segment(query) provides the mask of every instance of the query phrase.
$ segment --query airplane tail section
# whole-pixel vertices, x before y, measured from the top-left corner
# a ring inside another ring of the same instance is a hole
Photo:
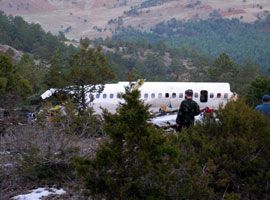
[[[144,84],[145,80],[146,79],[141,79],[137,80],[137,82],[135,84],[134,88],[132,89],[137,90]]]

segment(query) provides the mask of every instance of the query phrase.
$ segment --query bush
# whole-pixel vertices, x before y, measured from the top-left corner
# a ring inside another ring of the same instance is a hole
[[[71,158],[74,154],[78,154],[79,150],[78,146],[75,145],[76,141],[74,137],[70,137],[61,131],[58,131],[50,127],[50,124],[47,124],[47,126],[43,128],[37,127],[25,127],[21,130],[14,128],[5,134],[1,139],[3,146],[10,151],[13,155],[10,161],[15,167],[16,173],[23,179],[33,181],[37,181],[52,178],[62,178],[66,175],[69,174],[72,169]]]
[[[29,124],[22,126],[15,126],[9,127],[5,133],[0,136],[0,199],[9,199],[19,193],[31,188],[36,187],[52,185],[68,188],[68,192],[76,195],[81,196],[80,188],[82,183],[76,178],[76,174],[72,162],[72,156],[80,156],[93,157],[100,142],[92,137],[81,137],[77,134],[67,134],[63,128],[57,127],[56,128],[52,122],[44,122],[40,123]]]
[[[264,117],[261,113],[256,112],[251,108],[241,99],[237,101],[228,103],[224,109],[220,109],[217,113],[218,121],[212,116],[188,131],[181,133],[182,148],[187,149],[195,154],[201,165],[212,160],[216,169],[211,174],[213,178],[209,185],[214,191],[218,198],[226,196],[226,199],[267,199],[268,186],[270,175],[269,165],[270,153],[270,121]]]
[[[104,136],[104,133],[101,120],[99,115],[95,114],[92,108],[88,108],[88,109],[80,113],[76,110],[74,104],[70,101],[68,101],[65,105],[64,111],[61,112],[57,112],[56,115],[52,118],[53,124],[54,127],[62,130],[66,133],[70,135],[76,135],[86,137],[93,137]]]

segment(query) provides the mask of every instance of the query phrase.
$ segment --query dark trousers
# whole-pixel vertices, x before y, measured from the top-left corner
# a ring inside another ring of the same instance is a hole
[[[183,124],[185,123],[180,123],[178,127],[177,126],[176,131],[181,132],[182,128],[188,128],[193,124],[191,123],[187,123]]]

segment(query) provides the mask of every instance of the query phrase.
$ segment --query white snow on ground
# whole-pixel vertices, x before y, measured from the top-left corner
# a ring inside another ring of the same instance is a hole
[[[14,165],[12,163],[9,163],[5,164],[0,164],[0,167],[12,167]]]
[[[39,188],[31,191],[31,193],[22,195],[19,195],[12,198],[14,200],[41,200],[43,196],[44,197],[51,195],[61,195],[67,193],[62,189],[51,188],[49,189],[43,188]]]
[[[0,155],[9,155],[10,153],[11,152],[5,151],[0,151]]]

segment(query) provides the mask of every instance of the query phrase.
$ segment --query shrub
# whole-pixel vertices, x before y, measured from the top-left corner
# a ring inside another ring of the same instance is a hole
[[[70,173],[73,168],[70,161],[73,155],[78,153],[79,149],[75,144],[76,143],[75,138],[70,137],[66,136],[64,132],[53,130],[51,127],[47,126],[45,128],[31,127],[30,126],[20,130],[15,128],[14,128],[4,135],[1,139],[3,144],[13,155],[10,161],[14,165],[16,173],[24,180],[37,181],[52,178],[62,178],[66,175]]]
[[[270,125],[269,120],[265,118],[262,114],[256,112],[241,99],[237,101],[228,103],[224,109],[220,109],[217,113],[218,120],[214,119],[213,116],[207,119],[202,123],[198,124],[192,129],[185,132],[181,133],[182,147],[188,149],[190,153],[193,152],[197,157],[201,166],[202,165],[212,159],[213,165],[217,168],[212,172],[213,179],[210,186],[219,198],[226,196],[226,199],[267,199],[268,184],[270,176],[269,164],[270,154]]]
[[[56,126],[53,122],[44,121],[39,123],[27,124],[23,126],[17,126],[13,125],[6,130],[5,134],[0,135],[0,199],[9,199],[19,193],[34,187],[47,186],[52,184],[61,187],[68,187],[68,192],[75,193],[75,195],[81,196],[80,188],[82,183],[77,179],[74,167],[72,163],[72,156],[82,156],[93,157],[100,143],[101,142],[92,137],[86,137],[87,134],[80,138],[80,134],[68,134],[64,128],[60,126]]]
[[[75,135],[87,137],[91,137],[104,136],[101,120],[99,115],[95,114],[92,108],[88,108],[88,109],[82,112],[78,113],[74,105],[71,101],[68,101],[65,105],[64,111],[56,113],[56,115],[52,118],[53,124],[54,127],[62,130],[66,133],[70,135]]]

